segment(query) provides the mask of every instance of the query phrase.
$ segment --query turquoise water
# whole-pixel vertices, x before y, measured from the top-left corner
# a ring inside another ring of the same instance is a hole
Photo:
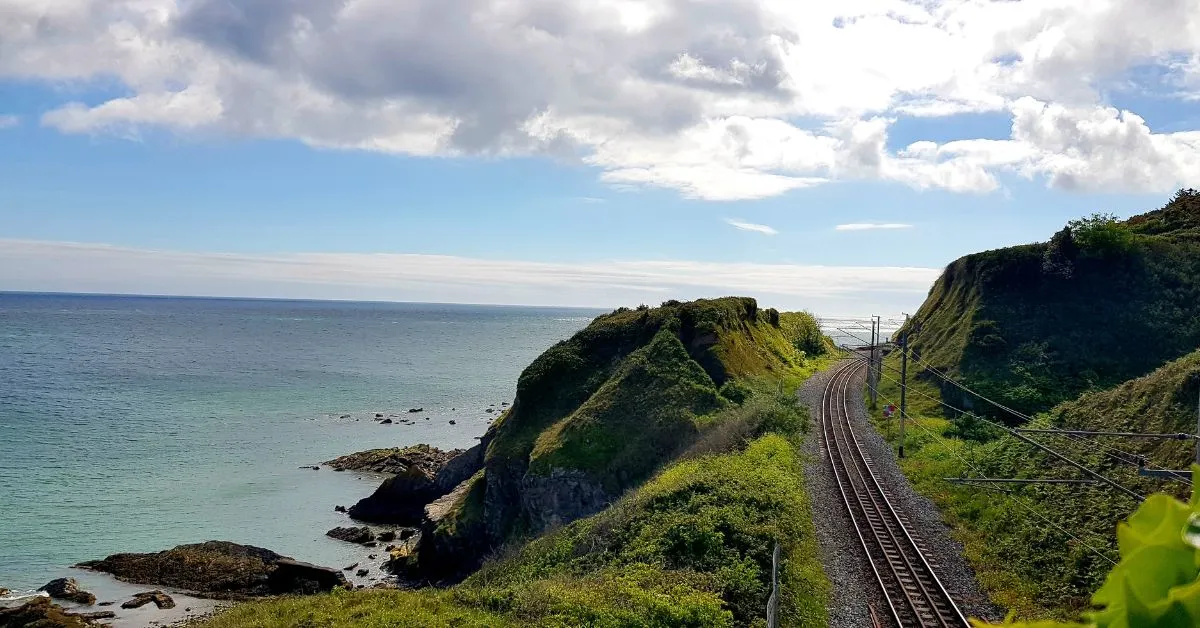
[[[324,531],[348,521],[332,509],[371,493],[379,478],[297,468],[357,450],[425,442],[446,448],[471,446],[487,427],[487,406],[511,400],[519,372],[544,349],[582,328],[597,312],[590,310],[469,306],[0,294],[0,586],[21,590],[37,587],[54,577],[69,575],[101,588],[100,576],[68,570],[67,565],[121,551],[156,551],[182,543],[221,539],[257,545],[327,566],[353,560],[357,547],[324,538]],[[373,413],[407,415],[410,407],[424,407],[415,426],[376,424]]]

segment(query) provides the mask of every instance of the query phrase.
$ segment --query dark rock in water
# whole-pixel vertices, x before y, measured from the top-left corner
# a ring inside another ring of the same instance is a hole
[[[78,585],[77,581],[73,578],[60,578],[51,581],[37,590],[46,592],[52,598],[62,600],[72,601],[81,604],[90,605],[95,603],[96,599],[92,593],[81,590]]]
[[[101,611],[77,613],[69,613],[69,614],[80,618],[90,622],[106,619],[112,619],[116,617],[116,612],[107,610],[105,611]]]
[[[341,419],[346,419],[351,418],[351,415],[347,414],[344,414],[339,417]]]
[[[368,575],[370,571],[369,569],[363,568],[365,569],[360,569],[356,572],[356,576],[360,577],[364,577]]]
[[[377,543],[374,541],[367,541],[369,542],[364,542],[360,544],[364,546],[365,547],[372,548],[377,546]]]
[[[393,544],[390,544],[385,547],[385,552],[390,553],[397,549],[397,546]]]
[[[358,567],[359,562],[358,564],[357,562],[343,568],[343,571],[351,571]]]
[[[427,446],[423,449],[411,448],[421,454],[420,458],[410,452],[406,459],[410,464],[380,485],[372,495],[360,501],[348,510],[350,516],[356,519],[381,523],[395,523],[407,525],[419,525],[423,520],[424,506],[449,492],[481,468],[487,440],[465,451],[443,452]]]
[[[407,411],[410,413],[416,413],[423,412],[424,408],[422,407],[420,408],[411,408]]]
[[[315,471],[320,469],[320,467],[315,465],[305,465],[298,468],[308,470],[310,469]]]
[[[401,531],[399,539],[406,540],[413,537],[416,533],[416,529],[412,528],[406,528]]]
[[[449,461],[461,454],[462,450],[444,451],[422,444],[408,447],[377,449],[354,453],[325,462],[324,464],[336,470],[350,470],[397,474],[403,472],[409,467],[415,465],[425,469],[431,476]]]
[[[425,417],[425,420],[428,420],[426,421],[430,420],[430,417]]]
[[[267,549],[224,541],[209,541],[203,543],[184,545],[160,552],[144,554],[126,553],[113,555],[101,560],[82,562],[77,567],[108,573],[121,580],[134,583],[186,589],[207,597],[236,599],[248,597],[293,593],[307,593],[330,590],[333,585],[320,589],[333,581],[323,570],[341,574],[333,570],[298,562]]]
[[[361,500],[349,509],[349,515],[355,519],[379,522],[411,523],[420,521],[423,505],[437,496],[433,476],[417,465],[411,465],[401,473],[384,481],[373,494]]]
[[[384,414],[380,413],[375,413],[375,418],[383,418],[384,416]]]
[[[380,423],[381,424],[391,424],[393,423],[392,419],[388,418],[387,419],[383,419]]]
[[[374,560],[378,557],[377,556],[376,554],[369,554],[367,558],[369,559],[367,560]]]
[[[503,406],[507,406],[510,404],[507,402],[502,402],[501,405]]]
[[[276,594],[312,594],[330,591],[336,587],[347,587],[348,583],[341,571],[286,558],[278,561],[275,570],[269,575],[266,583],[269,591]]]
[[[485,412],[489,413],[493,413],[495,409],[491,408],[487,408],[486,410],[485,408]]]
[[[25,628],[31,626],[35,626],[39,628],[86,628],[90,625],[82,618],[66,611],[46,597],[36,597],[24,604],[13,608],[0,608],[0,628]]]
[[[11,591],[8,588],[0,587],[0,597],[3,597],[9,595]]]
[[[456,421],[452,419],[447,422],[451,425],[456,425]]]
[[[132,598],[121,605],[122,609],[136,609],[153,602],[158,609],[169,609],[175,607],[174,600],[168,595],[160,590],[137,593]]]
[[[346,513],[347,511],[346,507],[341,505],[336,505],[334,509],[336,513],[337,512]]]
[[[392,530],[388,530],[380,533],[376,537],[378,541],[383,542],[388,542],[393,541],[396,537],[396,532]]]
[[[373,533],[368,527],[363,526],[361,527],[337,527],[328,531],[325,535],[332,538],[353,543],[363,543],[372,541],[376,538]]]
[[[114,602],[112,601],[103,601],[105,602],[100,602],[99,601],[98,606],[110,606],[114,604]]]

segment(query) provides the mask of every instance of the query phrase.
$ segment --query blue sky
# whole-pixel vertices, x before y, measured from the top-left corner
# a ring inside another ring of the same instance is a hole
[[[630,76],[602,95],[589,94],[588,74],[545,85],[525,68],[507,84],[504,72],[543,51],[494,43],[496,49],[449,48],[423,72],[383,64],[394,47],[426,45],[419,29],[365,33],[358,39],[384,69],[336,78],[303,51],[272,58],[278,20],[318,8],[279,2],[261,3],[260,13],[229,16],[214,3],[72,1],[94,10],[57,14],[30,0],[13,1],[15,18],[0,27],[0,165],[0,290],[61,290],[522,303],[605,306],[741,292],[781,306],[848,314],[911,311],[943,265],[968,252],[1044,239],[1068,220],[1097,210],[1128,216],[1156,208],[1200,171],[1200,48],[1200,9],[1180,4],[1185,19],[1130,19],[1133,3],[1050,18],[1026,2],[996,18],[987,2],[942,3],[891,23],[897,2],[863,2],[857,10],[868,17],[829,31],[807,32],[806,14],[773,2],[729,4],[731,26],[741,29],[738,47],[713,44],[705,22],[661,0],[600,33],[593,17],[567,11],[549,31],[569,68],[585,65],[596,46],[634,45],[640,55],[603,59]],[[1118,51],[1038,44],[1046,38],[1097,36],[1124,28],[1132,44]],[[853,36],[879,42],[875,56],[829,59],[838,71],[813,70],[812,61],[854,44]],[[307,255],[337,255],[337,269],[307,258],[302,276],[277,274],[278,259]],[[1004,29],[1014,53],[1005,57],[971,42],[985,29]],[[379,254],[418,254],[389,262],[421,266],[421,274],[372,270]],[[530,2],[529,13],[494,16],[499,29],[525,27],[543,4]],[[826,41],[824,52],[778,43],[783,32]],[[44,35],[1,31],[23,20],[55,24]],[[933,47],[892,62],[888,56],[910,39]],[[107,39],[114,25],[131,30],[143,45]],[[319,32],[324,19],[353,26],[346,15],[303,15]],[[357,10],[387,14],[388,3],[356,0]],[[479,78],[491,57],[508,64]],[[896,228],[836,229],[847,224],[890,225]],[[648,58],[666,64],[646,78]],[[509,277],[480,270],[503,263]],[[975,21],[954,30],[951,14]],[[946,57],[945,67],[914,66]]]

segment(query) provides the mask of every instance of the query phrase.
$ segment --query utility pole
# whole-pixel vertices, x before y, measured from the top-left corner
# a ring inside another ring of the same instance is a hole
[[[1198,392],[1198,400],[1197,423],[1197,434],[1196,451],[1195,456],[1196,464],[1200,464],[1200,392]]]
[[[877,393],[878,381],[876,377],[875,362],[876,362],[877,330],[876,317],[872,315],[872,329],[870,353],[868,376],[869,389],[871,400],[871,409],[874,410],[877,406]]]
[[[899,447],[898,452],[899,458],[904,458],[905,434],[906,406],[907,372],[908,354],[908,331],[906,328],[901,336],[900,340],[902,356],[901,377]]]
[[[904,458],[905,434],[906,408],[907,374],[907,368],[909,348],[908,344],[910,328],[909,323],[909,316],[905,314],[906,319],[904,329],[901,335],[900,342],[902,355],[901,378],[900,405],[900,419],[899,442],[898,454],[899,458]]]

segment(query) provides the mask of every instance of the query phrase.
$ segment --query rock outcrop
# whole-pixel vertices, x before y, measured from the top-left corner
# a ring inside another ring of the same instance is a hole
[[[96,597],[91,593],[80,589],[77,582],[74,578],[60,578],[48,582],[37,590],[46,592],[53,599],[68,601],[86,605],[93,605],[96,601]]]
[[[428,446],[406,449],[409,453],[378,458],[378,454],[367,456],[370,452],[352,455],[375,459],[374,468],[390,468],[395,470],[396,475],[384,481],[373,494],[361,500],[347,510],[352,518],[364,521],[417,526],[422,523],[425,506],[451,491],[481,468],[487,443],[482,442],[465,451],[443,452]],[[412,450],[417,450],[420,455],[413,455]]]
[[[39,628],[88,628],[91,624],[77,614],[70,613],[46,597],[36,597],[22,605],[12,608],[0,608],[0,628],[27,628],[31,626]]]
[[[126,609],[134,609],[139,608],[147,604],[152,603],[159,609],[169,609],[175,607],[175,601],[168,595],[160,590],[136,593],[133,598],[121,604],[121,608]]]
[[[104,559],[80,563],[77,567],[108,573],[123,581],[139,584],[178,587],[206,597],[231,598],[251,597],[290,593],[310,593],[329,590],[338,583],[324,572],[326,568],[300,563],[267,549],[224,541],[209,541],[203,543],[184,545],[160,552],[143,554],[131,553],[115,554]],[[307,574],[303,578],[296,576],[297,572]],[[296,588],[288,588],[290,582],[296,583]]]
[[[366,526],[360,527],[337,527],[326,532],[326,536],[343,541],[360,544],[374,541],[376,538],[373,532]]]
[[[430,475],[434,475],[451,460],[461,454],[462,450],[443,451],[425,444],[421,444],[409,447],[376,449],[345,455],[323,463],[336,471],[359,471],[398,474],[415,465],[423,469]]]
[[[275,563],[275,568],[267,577],[267,589],[274,594],[313,594],[327,592],[336,587],[348,588],[349,584],[343,574],[335,569],[315,565],[284,557]]]
[[[544,530],[559,526],[600,511],[612,501],[612,497],[590,475],[578,470],[556,469],[546,476],[528,475],[523,479],[520,497],[522,509],[527,513],[535,529]]]

